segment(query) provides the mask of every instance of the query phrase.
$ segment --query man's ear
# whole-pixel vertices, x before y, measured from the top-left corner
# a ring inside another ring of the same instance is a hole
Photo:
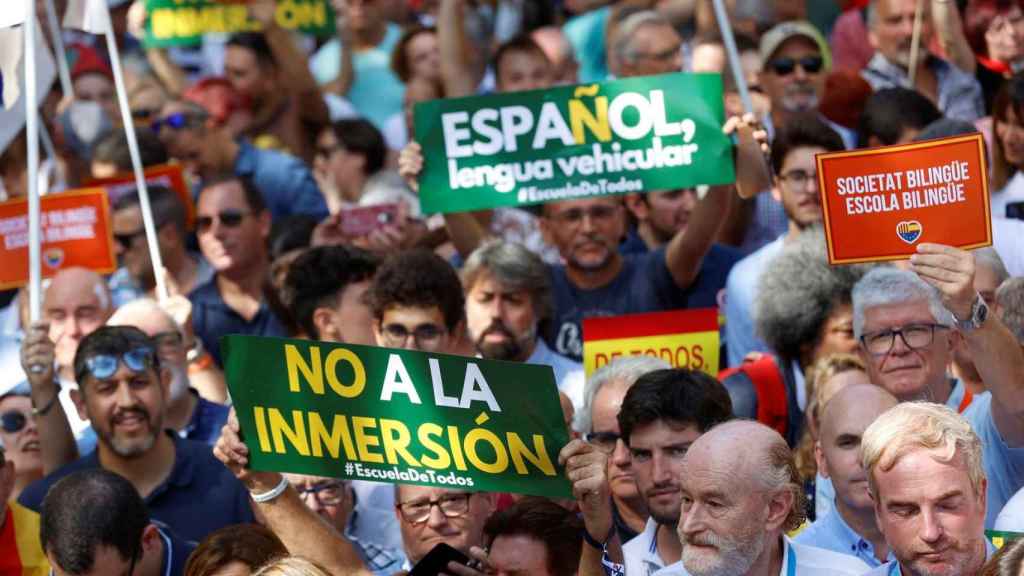
[[[316,336],[312,334],[306,336],[312,337],[317,336],[321,340],[336,340],[337,334],[334,325],[334,311],[326,307],[318,307],[313,311],[312,320],[317,332]]]
[[[814,455],[818,471],[825,479],[830,477],[826,459],[825,459],[823,450],[821,446],[820,440],[815,442],[814,447]]]
[[[376,343],[379,346],[385,346],[384,341],[382,325],[381,319],[373,319],[372,327]]]
[[[650,209],[645,199],[641,194],[631,193],[624,196],[624,204],[627,210],[639,221],[644,221],[649,217]]]
[[[537,220],[540,232],[545,243],[551,246],[557,246],[553,232],[552,225],[553,227],[553,222],[543,213]]]
[[[768,509],[768,514],[765,521],[767,530],[775,530],[785,525],[787,519],[793,507],[800,504],[796,499],[795,491],[787,487],[772,495],[767,505]]]
[[[158,372],[159,381],[165,401],[169,397],[170,385],[173,377],[170,369],[162,365]]]
[[[772,198],[781,204],[782,200],[781,184],[779,181],[778,177],[775,177],[771,188],[771,192]]]
[[[69,396],[75,406],[80,419],[87,421],[90,421],[84,394],[79,388],[71,388],[69,391]],[[56,405],[54,409],[59,408]],[[79,383],[79,387],[83,386]]]

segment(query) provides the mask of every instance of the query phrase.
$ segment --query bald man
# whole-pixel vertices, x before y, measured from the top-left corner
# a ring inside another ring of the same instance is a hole
[[[110,317],[108,324],[114,326],[133,326],[141,330],[154,340],[161,367],[167,368],[171,374],[164,421],[165,427],[176,431],[180,437],[214,445],[228,416],[228,407],[202,398],[190,385],[186,347],[183,331],[170,315],[153,300],[143,298],[132,301],[122,306]]]
[[[861,575],[869,568],[855,557],[795,543],[784,534],[799,526],[804,518],[801,487],[792,455],[783,437],[772,429],[754,421],[731,421],[714,427],[694,441],[683,461],[680,483],[682,496],[678,534],[683,547],[681,565],[666,567],[666,573],[706,576],[721,574],[740,576],[765,576],[778,574],[803,575]]]
[[[836,492],[834,503],[829,512],[818,519],[794,538],[795,542],[856,556],[871,567],[876,567],[887,561],[894,559],[877,525],[872,500],[868,489],[866,473],[862,466],[859,453],[862,435],[869,425],[883,413],[897,404],[898,400],[883,388],[869,384],[854,384],[841,389],[825,404],[821,414],[821,426],[818,441],[815,446],[819,473],[831,480]]]

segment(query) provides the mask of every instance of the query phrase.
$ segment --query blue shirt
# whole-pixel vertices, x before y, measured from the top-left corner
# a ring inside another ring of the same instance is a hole
[[[224,465],[213,456],[209,445],[182,439],[169,433],[175,448],[175,462],[167,479],[143,499],[152,518],[169,526],[175,533],[188,540],[197,542],[202,540],[210,533],[224,526],[241,523],[251,523],[255,520],[249,500],[249,493]],[[42,501],[50,487],[60,479],[77,471],[100,468],[98,450],[69,463],[25,488],[18,500],[20,504],[37,512],[41,510]]]
[[[228,406],[210,401],[203,398],[194,389],[190,389],[189,393],[195,396],[198,401],[194,409],[189,423],[178,433],[180,437],[210,445],[215,444],[228,417],[229,411]]]
[[[157,526],[164,545],[164,554],[161,565],[160,576],[182,576],[184,573],[187,559],[197,546],[196,542],[191,542],[183,540],[179,537],[165,525],[159,522],[154,522]]]
[[[239,151],[234,164],[234,174],[239,177],[247,177],[261,193],[273,219],[295,214],[309,215],[319,220],[325,218],[329,213],[324,199],[309,168],[298,158],[276,150],[257,148],[242,139],[239,143]]]
[[[881,566],[876,567],[862,576],[902,576],[902,572],[901,567],[898,561],[894,559]],[[986,546],[986,559],[991,558],[996,550],[995,548],[987,538],[984,538]]]
[[[760,276],[770,261],[782,251],[784,235],[773,241],[739,261],[730,271],[726,283],[725,310],[726,322],[724,330],[728,357],[728,366],[738,366],[749,352],[755,351],[768,352],[768,347],[757,335],[753,318]]]
[[[667,267],[664,248],[645,253],[623,255],[622,269],[617,277],[608,285],[590,290],[579,289],[569,280],[564,265],[549,266],[554,304],[554,313],[550,330],[545,339],[555,352],[578,362],[582,360],[582,322],[584,318],[660,311],[674,309],[716,307],[718,292],[723,288],[730,269],[740,258],[740,253],[734,249],[715,244],[703,258],[699,273],[687,289],[679,289]]]
[[[193,309],[192,321],[194,334],[201,339],[204,347],[211,355],[219,366],[223,366],[220,351],[220,338],[228,334],[234,334],[287,337],[287,331],[270,309],[265,301],[261,302],[256,315],[250,320],[245,319],[225,303],[216,285],[216,276],[211,281],[196,288],[189,296]]]
[[[849,527],[834,505],[831,510],[802,531],[792,540],[797,543],[828,550],[857,557],[871,567],[877,567],[883,563],[875,557],[873,545]],[[895,560],[895,556],[890,550],[887,561]]]
[[[572,46],[576,59],[579,63],[578,77],[580,83],[586,83],[603,81],[608,79],[609,73],[607,66],[605,32],[610,13],[610,6],[604,6],[569,19],[563,26],[563,32]]]

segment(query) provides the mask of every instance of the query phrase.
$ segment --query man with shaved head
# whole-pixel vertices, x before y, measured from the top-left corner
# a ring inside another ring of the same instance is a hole
[[[795,543],[784,534],[798,527],[804,520],[802,488],[792,455],[783,437],[774,430],[755,421],[733,421],[716,426],[695,440],[683,459],[680,478],[681,502],[678,535],[682,545],[681,567],[672,573],[699,576],[721,575],[744,576],[787,574],[798,576],[806,574],[860,575],[869,568],[857,558]]]
[[[861,438],[866,428],[883,413],[897,404],[898,400],[883,388],[869,384],[854,384],[840,389],[823,407],[820,418],[821,425],[815,452],[819,473],[832,481],[836,495],[831,509],[793,539],[795,542],[856,556],[870,566],[875,567],[894,558],[877,525],[866,475],[859,458]]]

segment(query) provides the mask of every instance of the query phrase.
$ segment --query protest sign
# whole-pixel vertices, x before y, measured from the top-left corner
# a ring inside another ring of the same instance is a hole
[[[719,364],[719,327],[717,310],[709,308],[638,314],[610,317],[599,317],[585,318],[583,322],[584,350],[584,370],[588,377],[596,370],[620,357],[644,355],[661,358],[675,368],[687,368],[703,371],[713,376],[717,376]]]
[[[195,213],[195,208],[190,189],[180,165],[169,164],[149,167],[144,170],[145,181],[148,187],[157,186],[162,186],[174,191],[183,204],[186,214],[186,224],[189,229],[193,228]],[[136,191],[136,182],[133,174],[123,174],[107,178],[97,179],[91,179],[86,182],[90,186],[100,186],[106,189],[111,206],[116,205],[119,200],[125,196]]]
[[[571,489],[556,461],[558,452],[569,441],[551,367],[403,350],[283,339],[230,335],[222,339],[226,377],[253,468],[340,478],[416,484],[477,491],[511,492],[568,498]]]
[[[103,274],[116,270],[106,192],[101,188],[91,188],[44,196],[41,200],[42,277],[51,277],[63,268],[85,267]],[[0,252],[0,289],[7,289],[27,284],[29,277],[28,248],[28,206],[25,198],[0,203],[0,237],[2,241]]]
[[[1010,543],[1024,536],[1024,533],[992,530],[985,530],[985,535],[996,549],[1000,549],[1005,545]]]
[[[522,205],[593,196],[731,183],[735,180],[731,142],[721,131],[724,116],[721,77],[716,74],[684,74],[680,73],[486,96],[436,100],[415,105],[415,134],[424,152],[424,168],[419,181],[423,212],[452,212]]]
[[[979,134],[964,136],[879,148],[816,155],[818,175],[830,264],[837,264],[904,259],[915,253],[917,244],[923,242],[940,243],[967,249],[992,245],[991,219],[983,137]]]
[[[149,47],[161,47],[200,44],[203,34],[212,33],[260,32],[262,25],[248,16],[247,0],[145,0],[147,14],[144,43]],[[282,28],[319,36],[330,36],[336,34],[335,19],[329,0],[277,0],[275,22]]]

